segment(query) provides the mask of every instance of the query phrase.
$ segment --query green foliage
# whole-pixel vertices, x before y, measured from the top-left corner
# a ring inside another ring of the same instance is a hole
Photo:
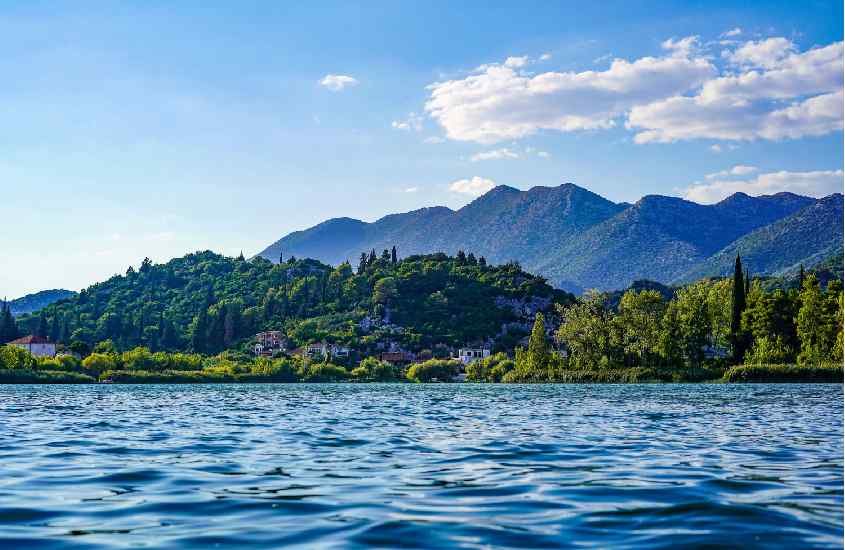
[[[828,363],[809,366],[802,366],[791,364],[766,364],[736,366],[729,369],[724,376],[724,380],[728,382],[760,382],[764,383],[785,382],[843,383],[843,365],[839,363]]]
[[[461,367],[461,362],[454,360],[432,359],[424,362],[413,364],[408,370],[406,374],[407,379],[414,382],[431,382],[435,381],[444,382],[451,382],[458,373]]]
[[[400,375],[399,370],[394,366],[390,364],[372,357],[368,357],[361,361],[358,367],[352,370],[351,377],[357,381],[378,382],[390,382],[400,380]]]
[[[501,382],[505,375],[514,369],[515,365],[514,361],[505,354],[500,352],[492,355],[480,360],[475,361],[466,366],[465,370],[468,382]]]
[[[141,268],[92,286],[78,294],[45,307],[37,316],[27,315],[18,320],[23,330],[31,333],[44,326],[54,340],[74,347],[75,351],[85,356],[96,342],[111,341],[109,352],[143,347],[153,351],[179,351],[213,355],[228,349],[246,349],[252,336],[262,330],[284,330],[295,346],[321,340],[349,345],[365,356],[375,352],[374,343],[385,338],[411,349],[432,349],[439,344],[454,346],[501,335],[501,324],[522,320],[511,308],[497,306],[497,300],[548,300],[548,308],[573,301],[572,296],[548,286],[544,279],[527,274],[516,265],[490,266],[437,254],[399,259],[389,250],[380,257],[371,252],[358,275],[346,261],[334,268],[314,260],[289,258],[285,263],[275,265],[261,257],[247,261],[202,251],[158,265],[146,260]],[[378,325],[366,336],[357,326],[360,320],[368,314]]]

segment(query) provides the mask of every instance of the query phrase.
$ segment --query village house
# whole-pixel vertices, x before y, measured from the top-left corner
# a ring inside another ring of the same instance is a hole
[[[380,354],[380,360],[395,366],[403,366],[413,362],[417,357],[411,352],[400,350],[396,351],[388,351]]]
[[[265,331],[255,335],[255,339],[254,352],[256,356],[271,356],[275,353],[282,352],[286,350],[287,341],[282,331]]]
[[[458,351],[458,358],[465,366],[473,362],[490,356],[491,352],[489,348],[484,347],[482,348],[460,348]]]
[[[56,344],[51,342],[47,339],[39,336],[31,335],[19,338],[7,344],[27,351],[31,354],[38,357],[54,357],[56,354]]]

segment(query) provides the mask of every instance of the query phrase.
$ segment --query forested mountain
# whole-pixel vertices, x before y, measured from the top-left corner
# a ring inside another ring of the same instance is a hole
[[[34,293],[12,300],[8,302],[12,315],[16,316],[37,311],[48,305],[60,300],[73,296],[75,293],[71,291],[63,289],[52,289]]]
[[[537,187],[524,191],[501,185],[455,212],[443,206],[387,216],[371,224],[347,218],[330,220],[312,228],[290,234],[258,254],[274,262],[282,255],[315,257],[332,264],[354,259],[359,250],[380,249],[395,244],[408,253],[425,253],[466,249],[485,256],[493,262],[518,261],[528,270],[543,275],[560,288],[578,292],[591,287],[606,290],[625,288],[637,279],[649,279],[667,283],[682,279],[695,270],[704,268],[709,258],[754,232],[816,204],[818,200],[789,193],[752,197],[739,192],[714,205],[701,205],[675,197],[647,196],[634,204],[615,203],[570,183],[555,188]],[[794,223],[772,228],[768,235],[796,231],[799,224],[802,231],[816,236],[805,245],[803,258],[789,257],[790,264],[806,259],[809,264],[830,253],[828,243],[841,237],[841,224],[829,224],[829,208],[837,208],[841,219],[843,201],[828,198],[818,213],[812,209]],[[776,262],[765,260],[758,274],[775,267]],[[763,231],[754,239],[778,244]],[[776,241],[791,239],[787,234]],[[721,268],[721,259],[712,261]]]
[[[797,212],[742,236],[696,266],[681,277],[678,281],[689,281],[708,276],[723,276],[729,274],[733,268],[734,259],[738,253],[743,257],[744,265],[753,272],[780,275],[790,270],[795,271],[801,263],[809,267],[842,253],[843,247],[843,194],[834,194],[812,203]]]
[[[284,330],[295,346],[323,340],[355,347],[393,343],[411,351],[486,341],[507,349],[527,333],[534,311],[553,311],[555,304],[569,304],[575,297],[550,287],[543,278],[526,273],[515,263],[493,266],[471,254],[412,256],[399,260],[386,249],[381,255],[367,254],[355,268],[344,262],[334,268],[311,259],[290,259],[278,265],[259,257],[249,260],[221,256],[208,251],[191,254],[157,266],[146,259],[138,271],[133,270],[82,290],[79,294],[18,320],[21,332],[43,335],[59,342],[89,346],[109,339],[120,350],[142,345],[154,350],[187,350],[208,354],[243,345],[259,330]]]

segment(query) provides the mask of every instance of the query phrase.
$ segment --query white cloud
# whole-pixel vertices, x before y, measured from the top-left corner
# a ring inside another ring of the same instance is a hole
[[[540,61],[547,61],[551,59],[552,57],[553,56],[549,53],[543,53],[539,58]]]
[[[708,174],[704,177],[707,179],[714,179],[722,177],[739,176],[747,175],[757,171],[757,167],[746,165],[735,165],[734,167],[714,173]]]
[[[550,154],[548,152],[544,151],[540,151],[536,154],[540,157],[543,158],[549,158],[550,156]]]
[[[332,91],[340,91],[347,87],[355,86],[360,82],[352,76],[344,75],[327,74],[319,83],[323,86]]]
[[[407,193],[415,193],[419,191],[419,187],[415,186],[411,187],[409,187],[404,189],[404,192]]]
[[[697,36],[689,36],[676,40],[672,39],[668,39],[661,43],[661,47],[666,50],[670,51],[673,56],[681,57],[685,58],[689,57],[699,49],[699,42]]]
[[[392,128],[407,131],[412,130],[418,132],[422,130],[423,121],[423,117],[413,112],[411,112],[405,120],[394,120],[391,124]]]
[[[495,187],[495,182],[489,179],[476,176],[469,179],[463,179],[452,182],[449,187],[449,190],[453,192],[475,196],[479,196],[489,191]]]
[[[720,47],[711,42],[702,46],[696,36],[664,40],[665,55],[632,60],[614,59],[607,70],[527,74],[518,69],[531,59],[510,57],[503,62],[483,65],[466,77],[432,83],[425,110],[444,129],[449,139],[487,144],[520,139],[546,130],[566,132],[614,128],[624,116],[625,127],[635,132],[635,143],[666,142],[695,139],[711,139],[724,141],[779,140],[827,134],[843,128],[843,43],[839,42],[800,52],[792,41],[781,37],[732,44],[723,54],[727,66],[720,72],[708,48]],[[737,36],[742,29],[732,29],[727,36]],[[725,144],[711,150],[725,150]]]
[[[486,160],[515,159],[521,158],[520,153],[509,148],[501,148],[498,149],[477,153],[471,156],[469,160],[472,162],[476,162]]]
[[[613,59],[613,55],[612,53],[608,53],[593,59],[593,63],[595,64],[599,64],[604,62]]]
[[[503,66],[514,68],[519,68],[523,67],[529,63],[529,59],[526,55],[521,57],[508,57],[505,61]]]
[[[741,192],[755,196],[771,194],[785,191],[807,196],[820,197],[843,191],[843,170],[828,170],[826,171],[793,172],[783,171],[760,174],[752,179],[713,180],[705,182],[696,182],[683,190],[683,194],[686,199],[705,204],[715,203],[737,192]]]
[[[518,139],[543,130],[571,131],[609,128],[615,125],[615,119],[636,105],[644,104],[694,89],[717,73],[710,60],[685,58],[682,52],[690,50],[695,43],[695,39],[683,39],[669,44],[671,53],[668,57],[645,57],[632,62],[616,59],[606,71],[548,72],[533,76],[521,74],[504,64],[485,65],[480,73],[460,79],[436,83],[429,86],[431,93],[425,109],[446,131],[448,137],[456,140],[492,143],[509,139]]]
[[[676,96],[632,108],[626,126],[640,131],[634,138],[637,143],[664,142],[701,138],[729,140],[777,140],[821,135],[842,129],[843,109],[843,46],[841,42],[795,54],[787,43],[777,42],[780,49],[749,42],[737,50],[749,49],[735,58],[736,62],[766,65],[764,69],[751,69],[736,75],[723,76],[706,82],[696,96]]]
[[[795,53],[796,45],[784,37],[772,37],[758,42],[750,41],[733,51],[726,51],[721,54],[735,65],[748,68],[759,68],[772,69],[777,67],[789,56]]]
[[[438,136],[431,136],[424,139],[424,143],[429,144],[437,144],[442,143],[446,141],[445,138]]]
[[[721,34],[720,37],[733,37],[741,35],[743,31],[740,27],[736,27]]]

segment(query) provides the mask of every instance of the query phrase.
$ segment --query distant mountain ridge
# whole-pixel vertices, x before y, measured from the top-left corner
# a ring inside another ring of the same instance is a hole
[[[842,194],[819,199],[786,193],[754,197],[739,192],[713,205],[703,205],[675,197],[647,195],[634,204],[615,203],[570,182],[556,187],[535,187],[525,191],[500,185],[456,211],[443,207],[426,208],[399,214],[391,214],[371,223],[349,218],[336,218],[283,237],[257,255],[278,262],[280,254],[314,258],[334,264],[347,260],[356,264],[361,251],[397,247],[403,255],[465,249],[496,263],[517,260],[529,271],[543,275],[560,288],[577,292],[591,287],[606,290],[625,288],[637,279],[648,279],[665,283],[680,282],[698,274],[722,274],[724,259],[732,250],[755,255],[752,267],[758,274],[786,268],[799,261],[817,262],[825,256],[841,250],[842,224],[832,222],[842,218]],[[806,233],[814,236],[782,258],[780,247]]]
[[[35,312],[55,302],[75,295],[75,292],[63,289],[51,289],[37,292],[9,301],[10,310],[13,316],[17,316]]]

